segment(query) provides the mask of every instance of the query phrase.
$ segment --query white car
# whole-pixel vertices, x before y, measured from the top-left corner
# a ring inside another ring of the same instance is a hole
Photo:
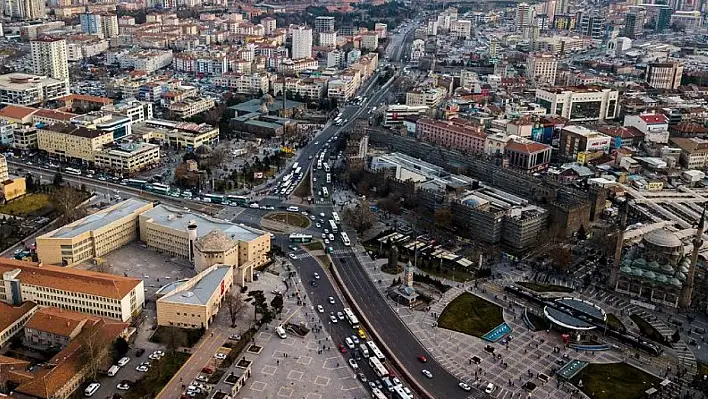
[[[352,335],[351,338],[355,345],[359,345],[360,344],[360,340],[359,339],[356,335]]]
[[[337,316],[339,319],[340,320],[344,320],[345,317],[343,313],[341,312],[337,312]]]
[[[463,382],[460,382],[458,385],[459,387],[465,391],[471,391],[471,386]]]
[[[319,274],[315,272],[313,275],[314,279],[319,280],[320,278]]]
[[[308,212],[307,211],[303,211],[300,213],[304,216],[308,216]]]
[[[214,356],[214,358],[221,360],[227,359],[226,358],[227,356],[225,354],[221,353],[216,353]]]
[[[325,234],[329,234],[329,229],[325,228],[324,231]]]
[[[330,315],[329,317],[332,323],[337,323],[338,321],[336,316],[334,315]]]
[[[196,377],[196,381],[203,382],[208,382],[209,380],[209,378],[207,376],[200,374]]]
[[[129,357],[122,357],[117,363],[118,366],[121,367],[122,367],[129,363],[130,359]]]
[[[354,359],[349,359],[348,361],[351,367],[355,370],[357,370],[359,367],[357,363]]]
[[[493,392],[495,387],[494,386],[492,383],[488,383],[488,384],[485,389],[485,393],[490,394]]]
[[[136,371],[142,372],[146,372],[150,369],[146,366],[140,365],[136,367]]]
[[[325,216],[325,213],[321,213],[318,215],[322,218],[326,217]]]
[[[288,254],[288,256],[292,259],[297,259],[296,255],[292,253]]]
[[[354,343],[353,342],[350,337],[346,337],[345,339],[345,343],[348,348],[350,349],[354,349],[355,347]]]
[[[328,236],[324,233],[321,234],[322,239],[326,239],[327,237]],[[17,250],[20,251],[21,253],[21,250]],[[19,253],[18,251],[17,253]]]
[[[324,242],[326,245],[330,244],[330,240],[326,238],[325,237]]]
[[[433,377],[433,374],[428,370],[427,369],[423,369],[422,372],[423,375],[430,379],[434,378]]]
[[[320,223],[316,223],[316,227],[319,228],[321,228],[321,224]],[[323,239],[325,235],[323,233]]]
[[[314,215],[310,215],[310,219],[314,221],[315,219],[316,221],[316,217]]]
[[[330,304],[335,304],[335,299],[331,296],[330,297],[329,295],[328,300]]]
[[[318,312],[323,313],[324,313],[324,309],[322,305],[317,305],[317,308]]]
[[[119,385],[118,383],[116,388],[119,390],[129,390],[130,388],[130,386],[128,382],[126,381],[124,382],[120,382]]]

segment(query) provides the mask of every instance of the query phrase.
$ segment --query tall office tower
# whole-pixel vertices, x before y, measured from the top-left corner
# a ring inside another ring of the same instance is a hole
[[[659,8],[658,15],[656,19],[656,23],[655,30],[659,32],[665,31],[670,26],[671,18],[673,11],[670,7],[666,6]]]
[[[105,13],[101,15],[101,19],[103,34],[104,38],[110,38],[118,36],[119,32],[118,23],[118,18],[116,14],[109,13]]]
[[[315,32],[319,33],[320,32],[331,32],[335,30],[335,17],[331,16],[318,16],[315,21]]]
[[[529,25],[530,20],[529,13],[530,9],[529,4],[525,3],[519,3],[517,7],[516,16],[516,31],[522,30],[523,27]]]
[[[556,1],[555,10],[555,14],[564,14],[568,13],[569,9],[569,1],[567,0],[558,0]]]
[[[44,0],[5,0],[4,10],[12,17],[24,20],[29,20],[42,19],[46,17],[46,9]]]
[[[31,42],[31,54],[34,73],[38,75],[45,75],[60,80],[69,82],[69,73],[67,55],[67,47],[65,39],[57,39],[49,37],[43,37]]]
[[[102,15],[87,12],[80,15],[80,23],[82,32],[86,33],[99,35],[103,35],[102,20]]]
[[[594,39],[602,39],[604,35],[605,22],[603,17],[596,15],[588,15],[586,14],[581,16],[580,23],[580,33],[583,35],[592,37]]]
[[[291,59],[312,58],[312,45],[313,41],[312,36],[312,29],[306,26],[299,26],[292,30],[292,38]]]
[[[673,61],[666,62],[658,62],[647,64],[646,81],[652,87],[657,89],[676,90],[680,86],[683,72],[683,67],[679,62]]]
[[[625,15],[624,26],[624,30],[623,35],[629,38],[634,39],[636,36],[636,30],[638,19],[638,14],[629,13]]]
[[[527,78],[540,85],[554,85],[555,83],[558,61],[553,54],[540,53],[536,54],[530,54],[527,59],[526,72]]]

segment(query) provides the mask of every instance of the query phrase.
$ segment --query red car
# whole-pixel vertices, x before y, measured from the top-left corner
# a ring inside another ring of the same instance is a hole
[[[426,357],[422,355],[421,355],[416,358],[422,363],[426,363],[427,361]]]
[[[338,347],[341,353],[345,353],[347,352],[347,348],[344,345],[340,344],[339,343]]]

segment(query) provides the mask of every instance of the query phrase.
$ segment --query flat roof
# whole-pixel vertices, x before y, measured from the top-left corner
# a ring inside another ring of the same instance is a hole
[[[208,216],[192,212],[188,210],[169,207],[165,205],[159,205],[141,214],[144,216],[151,218],[154,223],[177,230],[186,231],[188,225],[193,220],[197,226],[197,237],[201,238],[214,230],[222,230],[231,240],[250,241],[262,236],[265,232],[242,225],[234,224],[226,220],[213,218]]]
[[[95,230],[101,227],[134,213],[140,208],[151,203],[135,198],[130,198],[111,207],[85,217],[73,223],[60,228],[41,237],[44,238],[71,238],[89,231]]]
[[[199,305],[206,305],[213,294],[216,290],[221,288],[221,282],[227,274],[232,271],[232,267],[227,264],[218,266],[201,277],[197,276],[194,278],[200,278],[197,282],[191,289],[187,289],[180,291],[172,292],[160,299],[160,301],[176,303]]]

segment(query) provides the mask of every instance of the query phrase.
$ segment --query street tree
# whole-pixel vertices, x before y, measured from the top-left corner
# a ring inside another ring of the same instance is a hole
[[[284,304],[283,296],[279,294],[277,294],[272,300],[270,304],[273,311],[277,314],[278,314],[282,311]]]
[[[83,194],[79,191],[69,187],[61,187],[61,188],[54,190],[51,197],[51,201],[55,207],[61,214],[64,223],[70,223],[86,215],[86,209],[81,205],[84,199]]]
[[[85,325],[77,338],[80,344],[82,361],[87,366],[87,377],[91,380],[95,380],[97,376],[102,360],[102,355],[104,351],[104,339],[102,336],[102,332],[98,322],[90,322]]]
[[[63,181],[63,176],[60,172],[56,172],[53,178],[53,185],[56,187],[58,187],[62,185]]]
[[[353,208],[346,208],[343,213],[343,218],[346,223],[351,226],[360,234],[372,227],[376,219],[376,217],[371,210],[369,206],[366,202],[361,201]]]
[[[231,322],[231,326],[232,328],[236,326],[236,320],[239,314],[243,308],[245,304],[241,295],[239,292],[233,292],[224,298],[227,307]]]

